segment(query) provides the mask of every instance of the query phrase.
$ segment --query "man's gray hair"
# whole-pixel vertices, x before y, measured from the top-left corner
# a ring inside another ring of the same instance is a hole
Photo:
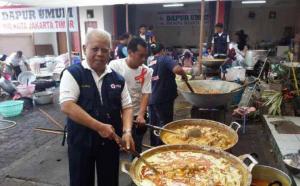
[[[111,38],[111,34],[106,31],[102,29],[93,29],[89,31],[88,32],[86,35],[85,44],[87,44],[92,38],[96,37],[108,43],[110,48],[111,48],[111,42],[112,44]]]

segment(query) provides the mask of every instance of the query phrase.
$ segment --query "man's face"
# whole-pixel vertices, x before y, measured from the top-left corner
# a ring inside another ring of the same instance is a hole
[[[220,33],[224,30],[220,27],[215,27],[215,28],[216,33]]]
[[[141,27],[139,30],[141,34],[145,34],[146,32],[146,28],[145,27]]]
[[[16,55],[19,59],[20,58],[22,57],[22,52],[17,52]]]
[[[239,42],[239,38],[237,34],[234,34],[232,38],[234,40],[232,41]]]
[[[146,61],[147,55],[147,49],[142,46],[138,45],[137,50],[138,51],[133,52],[129,50],[128,52],[129,52],[128,54],[131,59],[131,60],[134,64],[136,68],[139,66],[140,66]]]
[[[92,69],[97,72],[101,72],[105,70],[107,62],[108,62],[110,49],[109,46],[110,46],[108,42],[96,36],[94,36],[90,38],[90,42],[89,40],[86,45],[83,46],[84,52],[84,53],[86,56],[87,62]]]

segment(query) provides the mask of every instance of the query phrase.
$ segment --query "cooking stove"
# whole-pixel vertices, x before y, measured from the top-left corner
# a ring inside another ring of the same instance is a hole
[[[226,106],[223,106],[215,108],[200,108],[193,106],[191,110],[191,118],[198,119],[205,119],[217,121],[223,123],[227,122],[226,121],[226,114],[227,110]]]

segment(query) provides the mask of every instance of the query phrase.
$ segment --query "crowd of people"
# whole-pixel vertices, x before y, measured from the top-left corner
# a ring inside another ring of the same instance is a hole
[[[177,95],[177,89],[175,79],[175,74],[182,76],[183,80],[187,78],[185,73],[181,66],[176,63],[173,59],[165,54],[163,45],[158,43],[149,43],[146,38],[154,41],[154,34],[150,35],[146,34],[144,26],[141,26],[139,36],[131,38],[130,34],[126,34],[122,35],[120,43],[115,50],[116,60],[109,61],[110,57],[111,41],[110,34],[102,30],[91,30],[86,36],[86,41],[83,47],[86,58],[81,63],[72,65],[63,72],[60,85],[60,103],[62,112],[67,115],[68,150],[70,179],[70,186],[89,185],[94,185],[96,168],[97,181],[99,186],[113,185],[118,185],[119,155],[119,149],[141,152],[143,137],[147,129],[145,125],[147,121],[148,112],[150,124],[161,127],[167,123],[173,120],[173,113],[174,101]],[[151,145],[156,146],[162,144],[157,137],[150,136]],[[147,60],[149,53],[149,49],[154,59],[150,61],[148,66],[144,64]]]
[[[141,25],[137,36],[133,36],[129,33],[125,33],[119,37],[119,42],[113,51],[115,55],[111,61],[112,42],[110,34],[103,30],[92,30],[87,33],[85,42],[83,46],[83,51],[86,57],[81,63],[74,64],[66,68],[62,73],[60,85],[60,95],[59,99],[62,111],[67,117],[67,134],[70,181],[70,186],[94,185],[96,171],[98,185],[118,186],[119,162],[119,150],[142,152],[142,141],[147,130],[146,123],[156,126],[161,127],[173,120],[174,102],[177,96],[177,87],[175,79],[177,74],[186,80],[187,76],[183,67],[192,67],[195,56],[189,49],[185,50],[181,57],[181,65],[171,56],[166,53],[166,49],[163,44],[157,41],[152,26],[148,27]],[[223,32],[222,24],[216,24],[216,32],[212,41],[212,55],[218,58],[232,50],[236,53],[233,59],[240,63],[246,49],[247,49],[247,37],[242,30],[235,34],[234,41],[229,45],[229,35]],[[10,66],[16,77],[24,70],[28,70],[29,66],[20,51],[8,57]],[[159,138],[153,135],[153,131],[150,131],[150,142],[152,146],[157,146],[162,144]]]
[[[120,36],[118,45],[114,48],[114,60],[111,60],[110,52],[112,48],[110,34],[103,30],[91,30],[86,36],[86,41],[83,47],[86,58],[81,63],[72,65],[65,70],[61,78],[60,91],[61,111],[67,115],[68,148],[70,179],[70,186],[89,185],[94,185],[95,166],[98,185],[118,185],[119,149],[130,151],[142,152],[142,141],[147,130],[146,123],[148,122],[152,125],[162,127],[173,120],[174,102],[177,96],[177,87],[175,79],[177,74],[186,80],[187,76],[182,66],[166,53],[164,45],[158,42],[151,26],[147,29],[146,25],[141,25],[136,37],[127,32]],[[229,50],[236,50],[237,55],[244,56],[244,52],[247,48],[246,42],[247,38],[243,31],[236,33],[235,42],[229,45],[229,36],[223,32],[222,24],[216,24],[216,33],[213,37],[212,53],[217,57],[222,57],[222,53],[227,55]],[[194,56],[190,50],[185,50],[182,56],[183,66],[192,66]],[[153,135],[153,131],[150,131],[150,142],[152,146],[157,146],[162,144],[159,138]]]

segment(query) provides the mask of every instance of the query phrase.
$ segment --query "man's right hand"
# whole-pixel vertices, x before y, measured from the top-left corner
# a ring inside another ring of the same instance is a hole
[[[111,139],[111,140],[114,139],[115,135],[115,130],[112,125],[106,124],[101,124],[101,125],[97,131],[98,133],[101,137]]]
[[[181,76],[183,81],[188,81],[188,78],[186,74],[184,74]]]

